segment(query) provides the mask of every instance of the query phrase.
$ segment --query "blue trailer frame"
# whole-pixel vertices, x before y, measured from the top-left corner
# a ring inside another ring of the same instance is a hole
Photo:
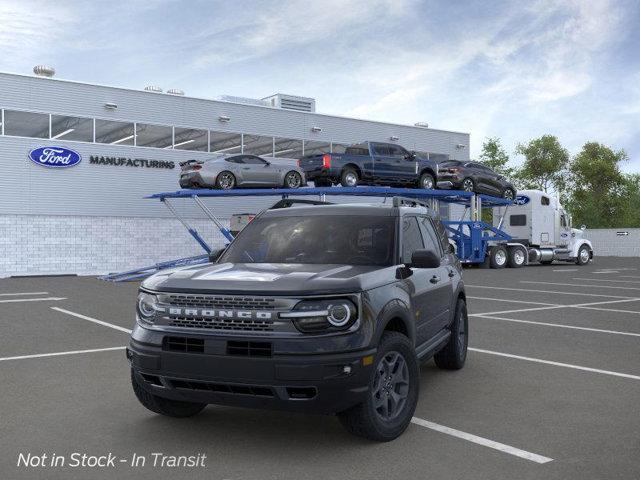
[[[188,221],[179,215],[171,202],[175,199],[192,199],[203,212],[217,227],[222,235],[230,242],[234,238],[231,232],[218,220],[213,212],[207,207],[201,198],[221,198],[251,196],[279,196],[283,199],[304,196],[318,196],[322,201],[327,196],[361,196],[383,198],[403,197],[426,202],[434,211],[438,211],[439,202],[462,205],[469,210],[469,220],[450,220],[442,221],[456,243],[456,254],[462,263],[472,264],[485,262],[490,242],[508,242],[512,238],[499,228],[482,221],[480,211],[486,207],[505,207],[512,204],[511,200],[463,191],[451,190],[430,190],[407,188],[377,187],[329,187],[290,189],[279,188],[273,189],[243,189],[225,190],[189,189],[154,194],[144,198],[160,200],[183,225],[198,244],[202,247],[206,254],[198,256],[166,261],[142,268],[106,275],[100,278],[111,281],[128,281],[143,278],[164,269],[206,263],[212,249],[196,229],[191,226]]]

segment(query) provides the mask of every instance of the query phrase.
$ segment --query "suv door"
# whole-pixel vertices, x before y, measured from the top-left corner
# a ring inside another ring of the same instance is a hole
[[[407,290],[411,296],[411,310],[414,317],[416,329],[416,344],[420,345],[434,336],[440,329],[442,305],[434,305],[433,300],[437,297],[438,283],[434,279],[439,276],[439,269],[411,268],[412,275],[405,279]],[[400,219],[401,223],[401,262],[408,266],[411,262],[411,256],[414,251],[425,248],[423,237],[416,216],[405,216]]]
[[[389,181],[393,176],[393,163],[396,159],[390,155],[388,144],[374,143],[370,144],[371,155],[374,164],[373,173],[374,180]]]
[[[259,157],[254,155],[245,155],[242,157],[243,163],[241,170],[243,178],[247,184],[260,185],[271,185],[276,183],[278,175],[277,169],[274,165]]]
[[[455,275],[455,265],[452,265],[452,259],[449,253],[448,239],[445,247],[436,229],[435,223],[438,219],[433,219],[427,216],[420,216],[419,222],[424,240],[425,248],[433,251],[442,258],[440,267],[436,269],[435,277],[430,279],[433,285],[430,301],[434,312],[434,321],[436,328],[434,333],[448,326],[450,319],[454,289],[452,280]]]
[[[391,173],[394,181],[399,181],[405,183],[413,182],[416,180],[417,170],[417,161],[407,150],[400,146],[392,144],[388,145],[391,169]]]

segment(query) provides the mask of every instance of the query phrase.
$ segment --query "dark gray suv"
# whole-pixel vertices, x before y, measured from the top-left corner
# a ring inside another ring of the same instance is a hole
[[[137,320],[127,352],[134,392],[145,407],[160,414],[182,418],[199,413],[208,403],[337,415],[351,433],[381,441],[393,440],[407,428],[416,407],[420,383],[419,362],[434,357],[439,368],[458,369],[464,365],[467,351],[468,321],[460,263],[451,252],[444,226],[430,210],[409,199],[394,198],[392,204],[360,205],[299,204],[294,200],[285,200],[258,215],[212,263],[159,273],[142,282],[137,303]]]

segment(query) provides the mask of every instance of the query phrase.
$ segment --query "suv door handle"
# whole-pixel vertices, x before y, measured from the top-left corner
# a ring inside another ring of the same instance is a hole
[[[439,276],[434,275],[429,281],[433,284],[436,284],[441,280]]]

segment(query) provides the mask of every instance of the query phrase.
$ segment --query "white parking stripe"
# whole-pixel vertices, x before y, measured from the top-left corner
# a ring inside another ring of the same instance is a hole
[[[523,304],[541,305],[546,306],[556,306],[557,304],[538,302],[526,301],[506,299],[496,298],[481,297],[467,296],[466,299],[473,299],[490,301],[505,302]]]
[[[60,297],[45,297],[43,298],[32,298],[26,299],[22,298],[18,299],[6,299],[0,300],[0,303],[16,303],[27,302],[50,301],[58,301],[65,300],[68,298]]]
[[[626,336],[640,337],[640,333],[624,332],[611,330],[582,327],[570,325],[524,320],[508,318],[499,317],[491,315],[486,315],[480,314],[475,316],[476,318],[480,318],[504,321],[527,324],[571,329],[587,331],[599,333],[614,334]]]
[[[468,316],[472,317],[490,315],[510,313],[528,312],[554,309],[565,308],[569,306],[565,305],[553,305],[555,306],[550,306],[531,308],[519,309],[507,310],[491,312],[485,312],[470,314]]]
[[[564,295],[581,296],[586,296],[601,297],[623,299],[631,299],[635,300],[636,297],[623,296],[611,295],[588,293],[574,292],[565,292],[544,290],[530,289],[519,288],[503,287],[492,286],[478,285],[466,285],[466,287],[471,288],[480,288],[501,290],[525,292],[530,293],[543,293]]]
[[[579,271],[579,269],[554,269],[551,271],[558,272],[570,272]]]
[[[96,349],[80,350],[73,351],[59,352],[40,354],[26,355],[0,358],[0,361],[6,361],[28,359],[49,357],[80,354],[99,352],[121,350],[127,348],[124,346],[117,347],[113,347]]]
[[[631,310],[615,309],[604,308],[585,306],[574,306],[574,308],[586,309],[593,310],[611,312],[617,313],[636,314],[640,314],[640,311]]]
[[[597,285],[575,284],[563,283],[553,282],[531,281],[520,281],[520,283],[531,284],[537,284],[554,285],[563,286],[578,287],[601,288],[609,288],[625,290],[640,290],[640,287],[628,287],[605,285]]]
[[[131,330],[123,327],[106,322],[90,317],[57,307],[49,307],[56,311],[70,315],[94,323],[114,329],[120,331],[127,333],[131,333]]]
[[[599,369],[552,361],[536,358],[517,355],[469,347],[468,350],[471,351],[509,358],[538,363],[578,370],[608,375],[618,377],[627,378],[635,380],[640,380],[640,376],[618,372]]]
[[[553,461],[553,459],[501,443],[462,431],[458,430],[425,420],[417,417],[413,417],[411,422],[417,425],[471,442],[483,446],[490,448],[521,458],[537,463],[542,464]]]
[[[35,295],[47,295],[50,293],[48,292],[21,292],[17,293],[0,293],[0,296],[16,296]]]
[[[624,280],[618,280],[599,278],[593,279],[595,278],[588,278],[572,277],[572,280],[585,281],[593,281],[604,282],[619,283],[632,284],[636,284],[640,283],[640,281]]]

